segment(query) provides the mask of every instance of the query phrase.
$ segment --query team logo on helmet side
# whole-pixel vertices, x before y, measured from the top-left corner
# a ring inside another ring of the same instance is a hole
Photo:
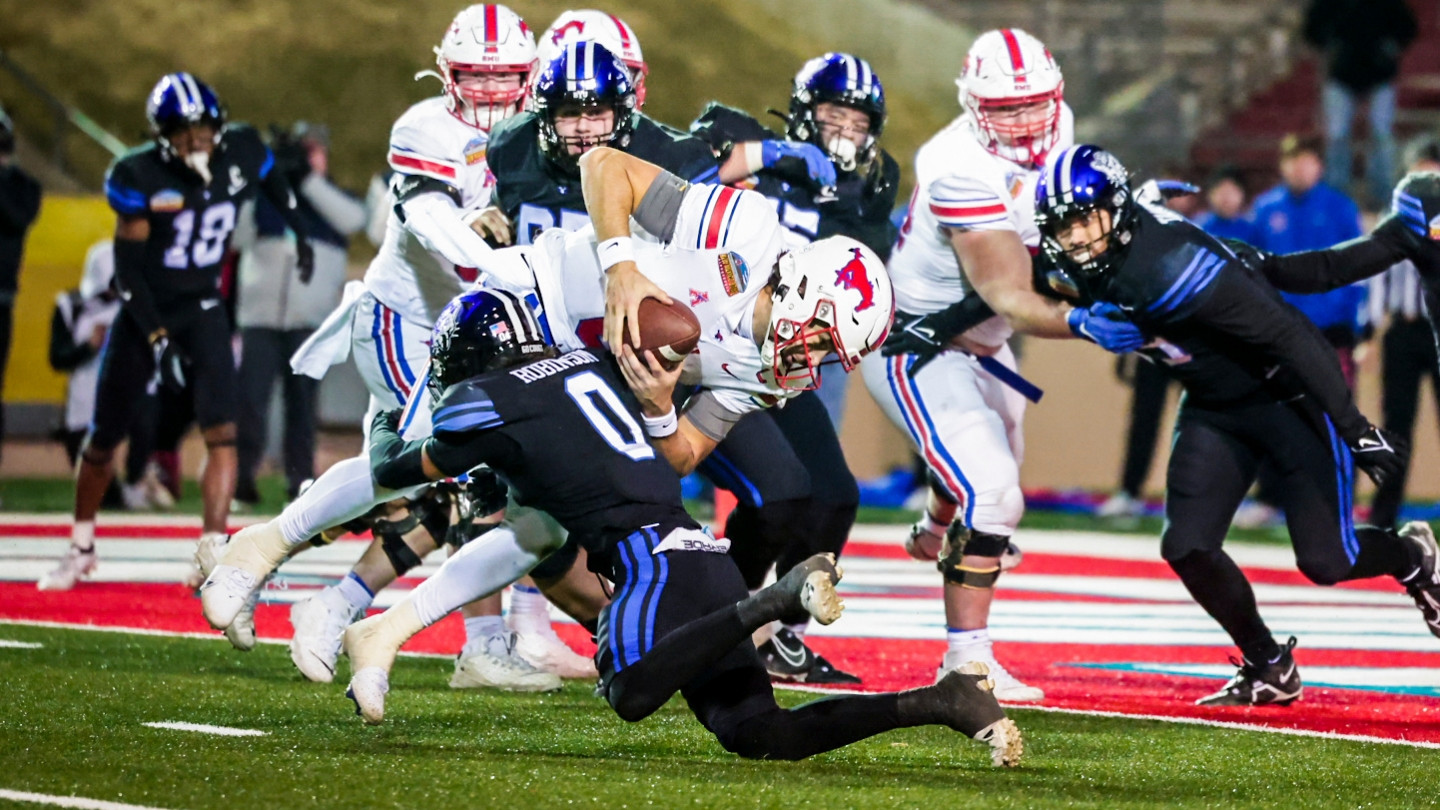
[[[847,262],[836,274],[836,283],[844,289],[856,291],[861,294],[861,302],[855,307],[855,311],[860,312],[868,309],[874,305],[874,289],[861,256],[861,248],[851,248],[852,256]]]
[[[1094,153],[1091,163],[1094,168],[1106,176],[1112,183],[1121,184],[1128,181],[1128,172],[1116,157],[1107,151],[1101,150]]]

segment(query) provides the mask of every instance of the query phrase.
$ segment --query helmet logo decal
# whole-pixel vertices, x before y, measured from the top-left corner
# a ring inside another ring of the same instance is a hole
[[[864,311],[874,305],[874,289],[867,270],[861,257],[861,248],[851,248],[852,257],[846,263],[836,274],[836,283],[843,288],[859,292],[861,296],[861,303],[854,308],[856,312]]]
[[[1115,156],[1107,151],[1100,150],[1095,152],[1092,158],[1092,164],[1094,168],[1102,173],[1112,182],[1116,184],[1123,184],[1129,179],[1125,169]]]
[[[552,43],[559,45],[567,38],[567,33],[572,30],[576,32],[577,38],[583,37],[585,26],[585,21],[578,19],[572,19],[553,31],[551,38]]]

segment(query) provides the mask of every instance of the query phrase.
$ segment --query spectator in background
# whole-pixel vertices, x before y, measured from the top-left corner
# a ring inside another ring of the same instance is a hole
[[[1233,239],[1254,245],[1257,241],[1256,226],[1253,218],[1246,213],[1247,193],[1243,176],[1238,167],[1227,165],[1215,170],[1207,181],[1204,193],[1208,210],[1198,216],[1194,222],[1206,232],[1218,238]]]
[[[1282,139],[1279,167],[1282,183],[1257,197],[1254,205],[1255,247],[1274,253],[1284,254],[1324,248],[1361,235],[1360,211],[1355,203],[1343,192],[1325,182],[1324,142],[1317,136],[1290,134]],[[1281,294],[1319,328],[1336,353],[1347,382],[1353,390],[1355,379],[1354,349],[1370,335],[1367,305],[1367,285],[1363,282],[1318,295]],[[1242,528],[1257,528],[1278,523],[1281,513],[1275,506],[1279,483],[1269,464],[1260,467],[1257,502],[1248,502],[1237,511],[1233,524]]]
[[[1437,366],[1437,348],[1421,293],[1420,281],[1415,266],[1406,260],[1371,280],[1371,317],[1375,324],[1388,315],[1389,324],[1382,339],[1381,356],[1382,402],[1384,428],[1407,442],[1412,440],[1422,381],[1429,378],[1433,393],[1440,399],[1440,370]],[[1383,528],[1395,525],[1403,502],[1409,464],[1400,474],[1389,477],[1377,490],[1373,500],[1369,523]],[[1408,171],[1440,172],[1440,137],[1425,135],[1414,140],[1406,148],[1404,161]]]
[[[38,215],[42,191],[38,182],[14,163],[15,138],[12,121],[0,109],[0,392],[2,392],[13,328],[13,309],[18,287],[18,278],[26,234]],[[3,404],[0,404],[0,440],[5,434]]]
[[[1339,189],[1349,189],[1352,164],[1350,133],[1357,106],[1368,98],[1370,145],[1366,166],[1368,202],[1378,209],[1387,204],[1394,178],[1395,143],[1392,133],[1396,104],[1395,80],[1403,51],[1417,35],[1416,18],[1404,0],[1312,0],[1306,14],[1303,33],[1305,40],[1322,53],[1326,62],[1326,80],[1322,94],[1329,183]]]
[[[239,475],[234,498],[238,503],[254,506],[260,499],[255,476],[262,459],[268,433],[267,419],[272,387],[277,376],[281,378],[285,413],[283,456],[288,498],[294,499],[302,483],[314,475],[316,379],[291,373],[287,360],[338,303],[346,275],[349,236],[364,229],[369,218],[364,203],[332,183],[328,176],[328,133],[324,127],[299,122],[288,132],[273,130],[272,144],[277,170],[284,173],[297,198],[298,211],[308,228],[315,255],[314,275],[307,285],[295,270],[297,256],[293,238],[275,206],[261,196],[242,215],[243,229],[237,229],[237,245],[241,248],[237,318],[242,344],[239,374],[241,399],[237,429]]]

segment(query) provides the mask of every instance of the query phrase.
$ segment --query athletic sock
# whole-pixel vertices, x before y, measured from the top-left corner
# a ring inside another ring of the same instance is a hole
[[[505,635],[507,631],[502,617],[497,615],[486,615],[465,617],[464,622],[466,634],[466,642],[461,655],[467,655],[477,651],[492,637]]]
[[[943,522],[937,518],[927,509],[923,514],[918,524],[921,529],[937,536],[943,538],[948,530],[949,526],[949,521]]]
[[[83,552],[92,551],[94,547],[95,529],[95,522],[91,521],[75,521],[72,527],[71,540],[71,545]]]
[[[551,623],[548,600],[539,589],[516,582],[511,589],[509,621],[510,627],[517,632],[536,633],[548,633],[551,629]]]
[[[971,630],[965,630],[947,627],[947,640],[948,652],[957,654],[979,648],[987,652],[991,649],[991,640],[988,634],[988,627]]]
[[[369,608],[374,599],[374,594],[370,589],[355,573],[351,572],[334,587],[335,592],[346,604],[353,614],[362,612]]]

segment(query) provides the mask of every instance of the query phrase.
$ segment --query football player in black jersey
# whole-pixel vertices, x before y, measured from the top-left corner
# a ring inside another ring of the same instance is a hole
[[[660,123],[637,110],[636,93],[625,64],[600,43],[578,39],[569,43],[549,65],[542,65],[531,89],[534,110],[509,118],[491,130],[486,159],[495,178],[494,203],[477,221],[483,234],[499,244],[531,244],[538,233],[552,226],[574,231],[588,222],[580,185],[578,158],[593,147],[605,145],[636,155],[692,182],[715,182],[718,166],[707,143]]]
[[[773,132],[747,113],[712,101],[691,126],[691,132],[709,143],[720,161],[719,181],[755,190],[771,200],[793,247],[836,234],[854,237],[887,261],[897,232],[890,218],[896,200],[900,171],[896,161],[876,143],[886,121],[885,94],[880,80],[867,61],[846,53],[828,53],[808,61],[794,79],[785,133]],[[726,535],[734,544],[732,553],[751,587],[759,588],[773,564],[779,576],[812,553],[842,553],[859,506],[859,492],[820,394],[808,392],[792,399],[784,409],[772,409],[743,419],[700,469],[718,484],[735,492],[738,504],[726,524]],[[811,683],[858,683],[861,679],[834,666],[803,643],[806,616],[792,616],[759,650],[775,679]],[[739,475],[750,485],[735,485]],[[808,477],[809,487],[796,489]]]
[[[1221,547],[1231,520],[1263,460],[1273,463],[1285,481],[1283,505],[1300,572],[1320,585],[1390,574],[1408,589],[1433,634],[1440,636],[1440,569],[1435,538],[1428,524],[1416,521],[1399,530],[1355,525],[1353,518],[1353,468],[1360,467],[1379,483],[1402,467],[1404,451],[1358,411],[1332,351],[1311,323],[1283,301],[1266,277],[1290,279],[1290,286],[1349,272],[1369,276],[1407,257],[1423,262],[1425,247],[1400,215],[1389,219],[1370,236],[1329,249],[1276,257],[1224,244],[1158,204],[1136,201],[1123,166],[1112,154],[1089,144],[1067,149],[1049,160],[1037,188],[1037,217],[1047,258],[1054,263],[1049,285],[1080,299],[1080,305],[1116,306],[1152,340],[1140,351],[1180,382],[1186,391],[1176,426],[1168,472],[1162,554],[1196,600],[1224,627],[1244,655],[1238,674],[1219,691],[1197,701],[1205,705],[1288,704],[1302,695],[1301,681],[1291,652],[1296,639],[1280,646],[1260,617],[1249,581]]]
[[[587,547],[591,568],[615,582],[615,597],[598,620],[600,691],[621,718],[632,723],[653,714],[677,692],[726,749],[748,758],[799,760],[897,727],[942,724],[989,744],[995,764],[1017,765],[1023,746],[1020,733],[995,700],[984,664],[951,673],[934,685],[899,693],[834,697],[789,709],[780,709],[750,636],[760,626],[800,609],[829,624],[843,609],[834,587],[841,574],[829,554],[811,557],[770,587],[750,595],[723,542],[704,532],[682,508],[678,475],[645,438],[637,404],[609,355],[598,349],[556,354],[526,303],[509,293],[477,290],[456,298],[437,322],[430,369],[435,405],[432,437],[406,442],[398,433],[400,410],[379,414],[372,426],[370,451],[376,482],[401,489],[487,465],[508,480],[519,503],[548,512]],[[389,611],[351,625],[344,636],[353,671],[349,693],[360,715],[372,725],[383,721],[389,671],[402,641],[448,613],[435,592],[439,578],[429,579]],[[451,566],[485,544],[472,542],[446,562]]]
[[[79,465],[71,546],[59,567],[40,580],[41,589],[67,590],[96,566],[93,521],[111,477],[112,452],[129,431],[135,408],[148,384],[156,382],[174,390],[190,388],[208,454],[201,485],[204,508],[200,553],[213,554],[226,540],[226,522],[236,479],[235,412],[236,369],[230,341],[231,330],[219,290],[220,274],[240,204],[259,190],[278,208],[297,237],[299,275],[306,281],[313,270],[313,255],[302,219],[296,213],[294,197],[282,173],[273,171],[274,158],[252,127],[226,123],[225,111],[212,89],[184,72],[165,75],[149,94],[147,114],[154,140],[125,154],[112,165],[105,180],[106,197],[118,218],[114,243],[115,283],[124,302],[103,351],[94,418]]]

